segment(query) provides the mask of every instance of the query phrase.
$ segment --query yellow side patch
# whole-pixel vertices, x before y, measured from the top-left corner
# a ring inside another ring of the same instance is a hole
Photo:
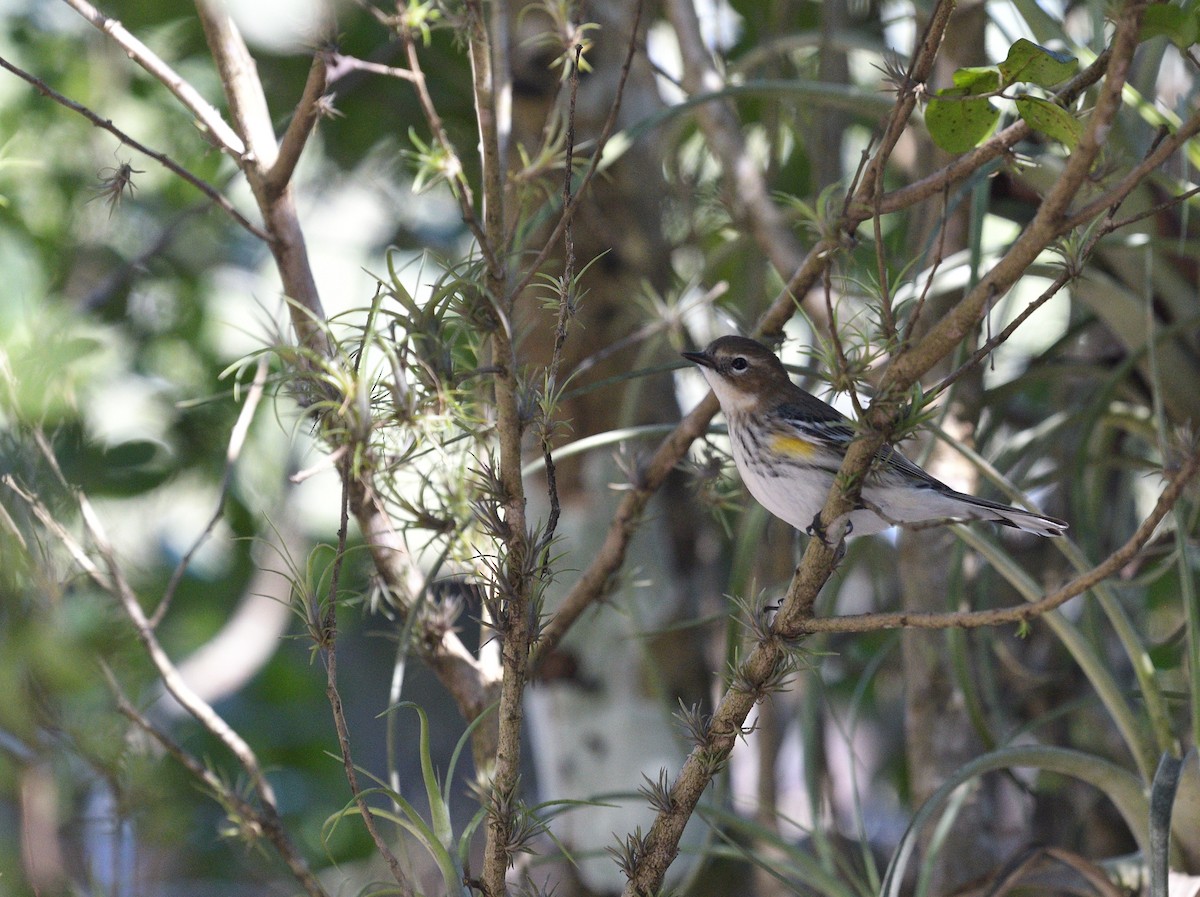
[[[796,435],[786,434],[774,434],[771,438],[771,450],[788,457],[799,458],[810,458],[816,451],[816,445],[812,442]]]

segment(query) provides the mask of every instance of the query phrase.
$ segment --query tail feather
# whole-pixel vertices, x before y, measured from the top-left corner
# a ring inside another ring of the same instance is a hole
[[[989,513],[980,513],[975,519],[986,520],[1042,536],[1053,537],[1062,535],[1068,528],[1067,522],[1049,516],[960,493],[954,492],[954,496],[963,502]]]

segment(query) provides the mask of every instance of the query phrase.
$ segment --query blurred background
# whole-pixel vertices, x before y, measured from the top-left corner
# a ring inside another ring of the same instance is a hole
[[[331,893],[371,892],[384,871],[358,818],[337,819],[349,799],[321,669],[304,624],[303,600],[327,587],[342,503],[337,473],[297,398],[283,347],[292,339],[270,252],[184,181],[6,71],[0,85],[0,472],[76,534],[78,510],[35,435],[96,507],[126,574],[148,608],[183,571],[157,635],[184,675],[259,754],[294,839]],[[514,215],[529,255],[547,238],[563,180],[564,46],[586,45],[576,108],[577,152],[586,159],[609,117],[634,23],[639,34],[612,141],[575,221],[582,296],[566,347],[559,420],[560,572],[544,597],[548,614],[596,552],[630,472],[706,389],[676,353],[752,326],[832,219],[882,122],[931,4],[864,0],[664,3],[561,3],[497,4],[492,22],[513,73],[509,179],[528,198]],[[1017,886],[1086,890],[1087,873],[1139,848],[1126,812],[1150,782],[1159,755],[1194,747],[1198,696],[1194,494],[1176,509],[1151,547],[1104,586],[1027,628],[813,637],[787,689],[767,699],[690,830],[671,885],[686,894],[873,894],[909,828],[925,859],[899,876],[922,894]],[[1168,471],[1195,445],[1190,426],[1200,408],[1200,312],[1189,200],[1168,204],[1196,182],[1195,146],[1145,177],[1117,216],[1147,215],[1089,245],[1086,229],[1039,259],[928,387],[1011,322],[1068,266],[1076,276],[933,404],[930,425],[903,450],[956,488],[1006,502],[1021,496],[1072,525],[1066,540],[947,528],[856,540],[820,599],[819,613],[980,609],[1031,600],[1122,545],[1153,506]],[[236,790],[246,786],[224,748],[167,698],[128,621],[17,491],[3,490],[0,519],[0,894],[293,894],[286,868],[187,774],[118,715],[108,673],[133,703]],[[747,639],[745,618],[785,589],[804,541],[742,494],[718,423],[656,499],[610,599],[587,614],[528,693],[527,800],[584,802],[545,807],[547,834],[514,874],[569,895],[619,893],[625,879],[606,849],[654,817],[637,788],[680,765],[689,748],[678,706],[710,707]],[[405,67],[402,45],[362,4],[232,1],[281,134],[299,98],[315,49],[336,47],[327,110],[297,169],[296,199],[331,331],[352,344],[375,301],[404,327],[403,298],[432,309],[472,258],[472,243],[411,84],[337,59]],[[781,351],[797,380],[851,414],[847,389],[867,398],[893,347],[881,334],[881,295],[922,332],[971,287],[1022,231],[1070,149],[1037,133],[966,177],[860,229],[819,291],[800,297]],[[0,55],[216,187],[253,221],[254,204],[233,163],[207,144],[171,94],[65,2],[6,0],[0,6]],[[409,634],[376,586],[367,554],[352,551],[341,574],[341,687],[359,766],[426,810],[413,701],[428,711],[432,754],[443,775],[466,726],[436,679],[408,652]],[[1106,3],[960,2],[931,86],[943,88],[960,67],[997,65],[1021,37],[1089,65],[1106,43]],[[1130,72],[1127,101],[1087,187],[1098,195],[1196,108],[1196,61],[1187,40],[1148,35]],[[457,3],[426,4],[419,50],[431,97],[472,179],[478,179],[476,119]],[[221,108],[221,88],[191,3],[108,0],[103,8]],[[411,540],[423,566],[463,608],[455,624],[472,650],[480,644],[470,545],[414,525]],[[395,496],[467,520],[470,496],[452,494],[474,462],[462,443],[435,458],[395,467]],[[897,145],[881,191],[918,183],[950,162],[917,120]],[[533,371],[550,360],[554,321],[535,283],[517,308],[521,356]],[[467,750],[450,789],[454,828],[471,856],[476,811]],[[765,223],[747,187],[732,182],[720,134],[732,134],[775,218]],[[223,488],[231,436],[262,358],[267,386]],[[419,844],[404,854],[422,893],[442,892]],[[548,513],[539,452],[531,448],[528,480],[534,516]],[[686,62],[697,35],[720,77],[696,84]],[[423,425],[447,446],[463,420],[424,409]],[[1176,869],[1200,873],[1200,840],[1179,836]],[[469,321],[446,344],[474,363]],[[1010,98],[1000,98],[1002,128],[1015,119]]]

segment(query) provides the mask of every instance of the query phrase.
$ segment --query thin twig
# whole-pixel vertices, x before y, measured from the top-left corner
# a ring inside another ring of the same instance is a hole
[[[121,22],[104,14],[85,0],[63,0],[99,30],[107,34],[139,65],[175,95],[194,116],[202,131],[222,150],[239,159],[247,150],[242,139],[224,120],[216,108],[211,104],[190,84],[137,38],[125,29]]]
[[[278,156],[265,177],[265,187],[269,195],[281,193],[292,178],[298,161],[320,115],[320,101],[326,91],[327,77],[327,62],[324,52],[317,52],[314,56],[302,95],[298,102],[291,121],[279,145]]]
[[[615,129],[625,90],[638,42],[637,37],[643,12],[644,0],[637,0],[633,23],[625,57],[617,83],[612,104],[607,117],[596,140],[589,165],[583,174],[568,205],[564,208],[558,222],[536,257],[526,268],[526,273],[510,288],[509,299],[510,304],[528,287],[553,250],[568,224],[572,221],[602,159],[604,151]]]
[[[1173,133],[1166,137],[1116,184],[1102,195],[1069,215],[1063,225],[1068,228],[1078,226],[1095,217],[1102,211],[1119,204],[1148,176],[1163,164],[1166,160],[1200,132],[1200,112],[1196,112]]]
[[[1149,218],[1155,217],[1168,210],[1200,194],[1200,187],[1195,187],[1141,212],[1112,221],[1108,231],[1115,231]]]
[[[500,117],[498,81],[508,82],[507,73],[499,73],[495,68],[493,44],[481,0],[465,0],[467,45],[472,75],[473,103],[479,137],[481,172],[484,242],[479,249],[487,260],[490,300],[499,303],[503,301],[508,268],[498,249],[507,243],[505,237],[505,175],[508,163],[501,149],[501,131],[508,132],[512,122],[501,122]],[[494,0],[491,6],[508,5],[502,0]]]
[[[336,52],[332,52],[328,61],[329,69],[329,80],[331,84],[342,78],[350,71],[356,71],[404,80],[415,84],[421,77],[418,73],[408,69],[385,65]]]
[[[991,338],[972,354],[970,358],[925,394],[931,398],[944,391],[966,372],[985,358],[1000,345],[1007,341],[1028,318],[1061,290],[1067,283],[1076,278],[1083,264],[1093,253],[1096,246],[1102,238],[1118,230],[1160,213],[1200,193],[1200,186],[1163,202],[1148,210],[1120,219],[1114,219],[1111,215],[1093,232],[1074,258],[1065,263],[1063,269],[1043,292],[1026,306],[1002,331]]]
[[[876,260],[877,276],[880,293],[881,325],[885,337],[889,343],[895,344],[899,337],[895,318],[889,272],[887,263],[886,248],[882,231],[882,214],[880,210],[883,193],[883,167],[876,167],[875,172],[874,205],[874,213],[871,218]]]
[[[936,279],[936,274],[944,259],[946,234],[949,212],[949,184],[943,189],[941,214],[938,229],[938,237],[931,266],[925,278],[922,290],[907,320],[900,349],[908,345],[924,310],[926,303]]]
[[[564,228],[564,269],[559,286],[559,301],[552,353],[548,369],[545,399],[548,404],[557,398],[557,382],[570,320],[574,313],[575,269],[574,230],[569,221]],[[555,534],[561,512],[555,466],[551,451],[548,422],[543,419],[540,439],[545,467],[550,510],[545,531],[542,537],[544,545],[543,569],[548,571],[545,561]],[[565,171],[563,187],[563,209],[569,208],[572,197],[572,176],[575,135],[576,104],[579,79],[579,63],[583,47],[577,44],[571,74],[565,152]]]
[[[156,629],[167,612],[174,596],[196,553],[208,539],[223,516],[235,467],[259,403],[263,395],[269,367],[267,356],[263,355],[259,360],[254,377],[242,408],[231,432],[226,452],[225,465],[220,485],[217,505],[206,526],[179,561],[154,612],[149,618],[150,628]]]
[[[269,242],[270,238],[268,234],[245,218],[217,189],[189,171],[166,155],[152,149],[135,139],[113,124],[111,120],[105,119],[87,107],[59,93],[44,82],[0,56],[0,66],[26,81],[47,97],[84,117],[95,126],[107,131],[116,137],[124,144],[152,159],[193,186],[208,197],[242,227],[259,239]]]
[[[833,305],[832,271],[830,266],[826,266],[823,272],[822,283],[826,311],[829,323],[829,337],[833,350],[834,381],[838,389],[851,383],[850,366],[841,338]],[[862,409],[856,389],[848,388],[846,391],[854,407],[857,416],[862,414]]]
[[[324,616],[318,621],[317,640],[327,676],[326,692],[331,708],[344,770],[353,798],[366,827],[380,855],[384,857],[395,880],[407,895],[412,893],[412,887],[397,857],[379,831],[373,814],[361,789],[351,751],[349,730],[338,685],[337,658],[337,616],[340,575],[346,554],[349,516],[349,489],[347,485],[352,479],[349,459],[344,459],[339,464],[342,476],[341,502],[337,549],[335,554]]]
[[[931,400],[946,390],[966,373],[977,365],[999,346],[1008,340],[1025,321],[1063,288],[1068,283],[1078,275],[1065,267],[1041,294],[1033,300],[999,333],[992,336],[962,364],[939,382],[936,386],[925,392],[925,398]]]
[[[409,64],[410,80],[413,85],[426,120],[441,149],[447,156],[446,179],[452,183],[452,194],[457,199],[463,221],[474,237],[479,250],[490,270],[497,264],[491,254],[492,250],[474,208],[474,194],[466,177],[461,159],[450,139],[442,119],[431,96],[413,35],[408,29],[403,28],[399,31]]]
[[[268,808],[264,811],[247,801],[204,764],[186,751],[165,731],[145,716],[130,702],[108,666],[102,663],[102,671],[117,704],[117,710],[155,741],[196,779],[213,792],[217,802],[238,816],[245,823],[258,830],[270,841],[293,875],[311,897],[327,897],[327,893],[289,838],[280,818]]]
[[[86,496],[79,492],[78,499],[86,531],[104,562],[111,584],[111,590],[132,622],[166,689],[204,728],[224,744],[239,761],[264,807],[274,814],[278,812],[274,790],[264,773],[255,753],[245,741],[209,704],[199,697],[184,679],[159,642],[133,590],[124,577],[98,517]]]

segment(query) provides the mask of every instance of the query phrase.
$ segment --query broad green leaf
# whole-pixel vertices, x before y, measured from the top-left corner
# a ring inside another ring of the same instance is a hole
[[[1017,98],[1015,102],[1019,115],[1035,130],[1042,133],[1074,150],[1083,131],[1083,124],[1062,107],[1045,99],[1026,95]]]
[[[1012,45],[1007,57],[998,67],[1005,85],[1021,82],[1030,82],[1042,87],[1049,88],[1060,83],[1073,75],[1078,68],[1078,60],[1072,56],[1052,51],[1021,37]]]
[[[998,90],[1000,86],[1000,78],[998,70],[993,66],[986,67],[967,67],[956,70],[953,75],[953,81],[956,88],[964,88],[968,94],[979,94],[992,92]]]
[[[1000,111],[986,98],[972,98],[966,95],[962,88],[942,91],[928,103],[925,114],[926,125],[933,140],[940,147],[950,153],[959,153],[967,151],[976,146],[992,132],[999,119]]]
[[[1170,4],[1153,4],[1147,7],[1143,16],[1139,38],[1144,41],[1154,37],[1164,36],[1182,50],[1200,41],[1200,3],[1190,2],[1183,7]]]

